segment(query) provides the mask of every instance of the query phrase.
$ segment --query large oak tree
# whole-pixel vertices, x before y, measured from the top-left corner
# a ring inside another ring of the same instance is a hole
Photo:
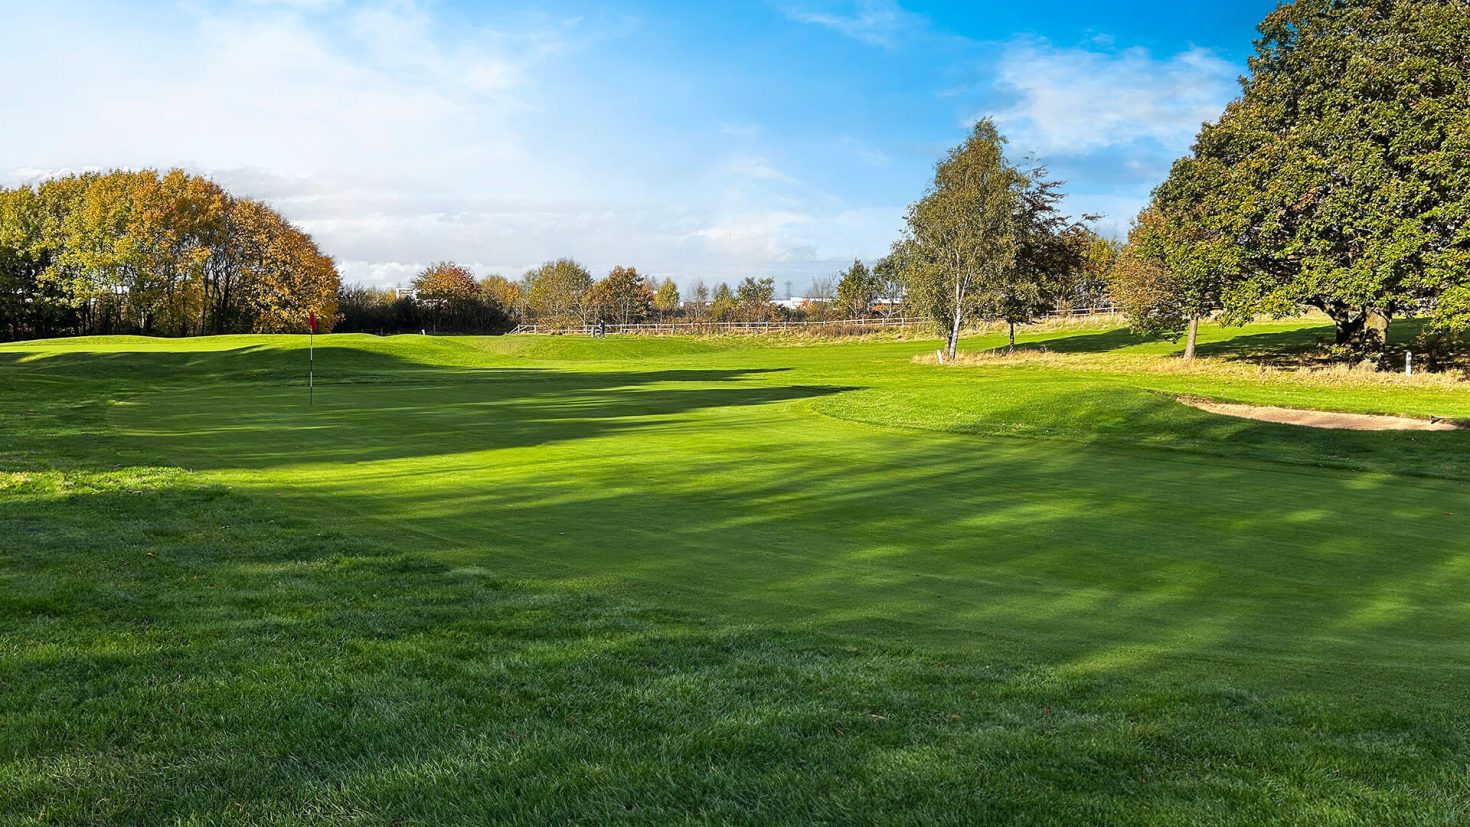
[[[1470,297],[1470,5],[1462,0],[1300,0],[1280,7],[1265,18],[1241,96],[1199,134],[1192,156],[1178,161],[1154,202],[1168,224],[1194,235],[1171,253],[1170,267],[1183,263],[1217,280],[1226,321],[1244,321],[1259,313],[1290,313],[1303,306],[1317,307],[1335,322],[1337,342],[1370,354],[1380,351],[1391,319],[1422,304],[1441,304],[1441,322],[1464,324],[1470,313],[1454,319],[1461,296]]]

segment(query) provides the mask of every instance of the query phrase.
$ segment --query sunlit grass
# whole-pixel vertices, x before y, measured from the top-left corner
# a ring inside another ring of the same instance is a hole
[[[1150,368],[1178,349],[1110,329],[1060,327],[1024,339],[1073,356],[986,360],[951,370],[914,362],[933,342],[783,343],[693,339],[318,337],[316,405],[305,405],[303,337],[67,341],[0,346],[0,819],[40,823],[610,821],[1452,822],[1470,817],[1465,675],[1470,672],[1469,439],[1466,433],[1329,433],[1214,416],[1173,402],[1175,394],[1392,413],[1470,416],[1470,398],[1454,383],[1337,383],[1271,375],[1214,356],[1204,372]],[[1279,323],[1205,334],[1208,346],[1239,352],[1300,348],[1321,326]],[[973,353],[1004,342],[992,332],[963,343]]]

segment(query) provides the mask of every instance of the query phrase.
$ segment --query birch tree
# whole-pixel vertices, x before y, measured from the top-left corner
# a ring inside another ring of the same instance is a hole
[[[934,180],[922,198],[908,208],[906,237],[901,241],[910,304],[946,329],[946,355],[955,356],[959,334],[964,325],[981,312],[979,299],[987,284],[995,285],[1016,260],[1019,247],[1017,203],[1027,179],[1003,157],[1004,140],[989,118],[979,121],[965,142],[952,149],[936,167]]]

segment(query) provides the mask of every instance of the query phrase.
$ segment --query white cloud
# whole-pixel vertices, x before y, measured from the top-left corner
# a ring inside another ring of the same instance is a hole
[[[609,130],[590,134],[562,95],[577,53],[638,24],[626,19],[589,22],[523,16],[481,29],[452,29],[410,2],[354,5],[296,0],[239,4],[196,0],[162,24],[115,7],[83,5],[87,13],[39,2],[6,14],[14,45],[0,54],[0,109],[38,115],[10,120],[0,135],[0,183],[32,182],[67,170],[181,166],[213,177],[233,192],[266,200],[313,235],[349,279],[387,286],[403,283],[428,262],[449,259],[514,276],[553,256],[574,255],[599,272],[619,263],[683,281],[791,274],[798,280],[854,255],[875,256],[895,233],[902,207],[859,209],[790,175],[759,123],[734,121],[706,151],[678,161],[654,180],[615,161],[657,151],[634,129],[620,155],[607,154],[618,137]],[[59,51],[42,32],[68,30],[68,49]]]
[[[774,211],[749,213],[724,217],[714,224],[698,230],[691,235],[710,242],[714,250],[732,257],[780,262],[796,259],[810,259],[815,257],[815,247],[793,237],[792,229],[811,223],[811,217],[800,213]]]
[[[1202,122],[1215,118],[1236,91],[1236,67],[1203,49],[1193,49],[1159,60],[1140,47],[1116,52],[1057,48],[1041,41],[1026,41],[1009,46],[998,60],[997,88],[1012,98],[1014,103],[996,113],[997,123],[1011,140],[1012,150],[1050,155],[1076,154],[1149,140],[1168,147],[1187,147]]]
[[[14,82],[3,95],[14,111],[45,112],[46,118],[18,119],[0,137],[0,156],[27,160],[35,166],[99,166],[187,165],[206,170],[251,165],[284,174],[312,175],[331,170],[391,176],[396,160],[415,166],[414,174],[446,174],[474,163],[513,170],[526,156],[513,125],[528,111],[525,74],[534,60],[530,43],[461,40],[447,46],[432,40],[422,14],[407,6],[346,11],[356,23],[340,27],[337,17],[322,25],[291,11],[247,12],[231,7],[202,9],[183,21],[184,31],[118,31],[108,24],[76,27],[68,50],[52,49],[43,38],[20,38],[36,47],[11,49],[0,62]],[[28,25],[58,24],[43,18]]]
[[[781,7],[782,12],[793,21],[822,26],[859,41],[886,48],[894,46],[904,34],[921,28],[924,19],[905,10],[893,0],[819,0],[788,3]]]

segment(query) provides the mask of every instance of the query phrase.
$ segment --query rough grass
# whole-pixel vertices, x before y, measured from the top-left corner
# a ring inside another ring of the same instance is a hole
[[[1002,349],[960,353],[944,362],[945,367],[1035,367],[1071,371],[1097,371],[1124,374],[1156,374],[1209,379],[1225,379],[1290,387],[1374,389],[1387,388],[1416,388],[1466,392],[1470,389],[1463,372],[1420,372],[1409,374],[1343,362],[1327,363],[1303,359],[1292,365],[1220,356],[1190,359],[1161,358],[1153,354],[1083,354],[1063,353],[1037,348],[1025,348],[1010,352]],[[912,358],[916,364],[939,365],[939,357],[934,353],[923,353]]]
[[[1171,392],[1465,417],[1470,400],[1458,387],[1314,384],[1047,363],[940,370],[912,361],[930,342],[741,347],[712,341],[317,337],[317,406],[305,407],[300,378],[305,342],[293,337],[42,342],[0,348],[0,822],[73,824],[593,822],[1444,823],[1470,819],[1467,623],[1470,443],[1465,433],[1321,433],[1209,415],[1174,403]],[[1164,358],[1171,348],[1107,330],[1051,330],[1028,339],[1059,349]],[[1209,347],[1289,351],[1318,333],[1285,324],[1208,334]],[[966,341],[968,351],[998,345],[993,336]]]

